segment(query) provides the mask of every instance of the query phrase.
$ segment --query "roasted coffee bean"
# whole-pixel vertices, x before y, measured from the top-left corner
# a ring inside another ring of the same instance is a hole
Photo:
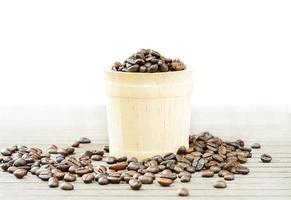
[[[241,174],[245,175],[249,173],[249,169],[246,167],[241,165],[236,167],[235,168],[235,172]]]
[[[212,157],[213,159],[219,162],[223,162],[224,161],[222,157],[220,155],[216,154],[215,153]]]
[[[158,173],[160,170],[161,169],[157,166],[151,166],[147,168],[147,171],[153,173]]]
[[[80,169],[76,169],[76,173],[78,176],[82,176],[83,175],[91,172],[92,171],[88,168],[78,168]]]
[[[153,73],[157,72],[158,70],[158,65],[156,64],[151,65],[148,69],[148,72]]]
[[[48,182],[48,186],[51,187],[58,187],[59,183],[59,182],[58,178],[54,177],[50,177],[52,178],[49,178]]]
[[[92,155],[91,158],[93,161],[101,161],[103,157],[100,155]]]
[[[62,149],[58,149],[57,152],[57,153],[62,155],[65,156],[69,155],[69,151],[67,149],[61,148]]]
[[[155,179],[155,175],[154,174],[150,172],[146,172],[144,175],[144,176],[148,176],[152,178],[154,180]]]
[[[224,180],[225,180],[229,181],[234,180],[234,175],[232,173],[228,173],[224,175]]]
[[[137,65],[133,65],[127,68],[128,72],[138,72],[139,70],[139,65],[135,64]]]
[[[112,156],[108,156],[110,157],[107,157],[106,162],[108,164],[112,164],[116,163],[117,160],[116,157]]]
[[[214,172],[215,173],[216,173],[220,172],[221,168],[217,166],[212,166],[208,169]]]
[[[260,160],[264,163],[267,163],[271,162],[272,158],[270,155],[266,154],[262,154],[260,158],[262,159]]]
[[[75,175],[71,173],[66,173],[63,178],[64,180],[64,181],[68,182],[72,182],[76,181],[76,175]]]
[[[107,176],[104,175],[102,176],[98,179],[98,182],[100,185],[104,185],[109,184],[109,180],[108,180]]]
[[[108,179],[110,183],[115,184],[119,184],[121,180],[121,177],[108,176],[107,179]]]
[[[71,145],[71,147],[78,148],[80,144],[80,142],[78,141],[74,141]]]
[[[14,171],[13,174],[16,178],[21,179],[27,174],[27,170],[23,169],[18,169]]]
[[[186,171],[183,171],[179,173],[178,176],[180,178],[183,176],[187,176],[191,177],[192,176],[191,173],[190,173]]]
[[[129,184],[131,188],[131,189],[135,190],[139,190],[142,186],[142,185],[141,181],[135,179],[131,179],[130,181],[129,179]]]
[[[246,163],[247,161],[247,157],[239,156],[238,155],[237,160],[241,163]]]
[[[74,187],[71,183],[65,182],[63,182],[60,187],[61,187],[62,190],[73,190],[74,188]]]
[[[51,178],[52,177],[52,173],[48,171],[45,171],[41,172],[38,176],[41,180],[46,181],[48,181],[50,177]]]
[[[18,168],[14,166],[12,166],[8,168],[7,171],[7,172],[11,173],[15,173],[13,172],[16,171]]]
[[[144,176],[139,176],[138,179],[142,184],[152,184],[153,182],[153,178],[149,176],[143,175]]]
[[[12,155],[12,152],[10,151],[6,148],[5,148],[1,150],[1,154],[4,156],[8,156]]]
[[[205,163],[205,159],[204,158],[200,158],[196,166],[196,171],[201,171],[203,168]]]
[[[201,176],[204,177],[213,177],[214,176],[214,172],[210,170],[206,170],[202,172]]]
[[[256,149],[260,149],[261,147],[262,146],[258,143],[253,143],[251,146],[251,148]]]
[[[19,158],[14,161],[14,166],[17,167],[23,166],[26,165],[26,161],[22,158]]]
[[[89,173],[90,174],[84,174],[82,177],[83,182],[86,183],[92,183],[92,182],[95,178],[93,174]]]
[[[91,140],[89,138],[85,137],[80,137],[77,142],[79,142],[81,144],[91,143]]]
[[[178,192],[178,196],[189,196],[189,192],[187,188],[179,188],[177,194]]]
[[[103,145],[103,150],[107,153],[109,153],[109,147],[110,146],[106,145],[104,147]]]
[[[119,162],[114,164],[113,163],[110,167],[109,165],[109,169],[112,169],[116,171],[122,170],[127,169],[125,168],[129,165],[128,164],[127,162]]]
[[[140,165],[139,164],[134,162],[130,162],[127,168],[128,170],[132,170],[137,171],[140,167]]]
[[[218,181],[212,186],[215,188],[226,188],[227,186],[226,182],[222,180]]]
[[[117,158],[117,162],[123,162],[127,161],[127,157],[126,156],[122,156],[122,157]]]
[[[181,182],[185,183],[186,182],[190,182],[191,178],[191,176],[185,176],[185,175],[181,177],[180,180]]]
[[[160,178],[157,178],[158,183],[162,186],[170,186],[173,182],[173,180],[172,179],[159,177]]]
[[[195,171],[195,167],[191,166],[189,166],[186,168],[186,172],[187,171],[191,173],[194,173]]]

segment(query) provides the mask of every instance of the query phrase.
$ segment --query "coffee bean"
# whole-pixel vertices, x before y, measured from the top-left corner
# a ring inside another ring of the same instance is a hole
[[[77,148],[78,146],[79,148],[80,142],[78,141],[74,141],[71,145],[71,147]]]
[[[22,158],[19,158],[14,161],[14,166],[17,167],[23,166],[26,165],[26,161]]]
[[[115,184],[119,184],[121,180],[121,177],[108,176],[107,179],[108,179],[110,183]]]
[[[89,138],[85,137],[82,137],[78,139],[78,142],[81,144],[91,143],[91,140]]]
[[[76,181],[76,175],[75,175],[71,173],[66,173],[63,178],[64,180],[64,181],[68,182],[72,182]]]
[[[95,178],[93,174],[89,173],[90,174],[84,174],[82,177],[83,182],[86,183],[92,183],[92,182],[94,179]]]
[[[224,161],[222,157],[220,155],[216,154],[215,153],[212,157],[213,159],[219,162],[223,162]]]
[[[189,192],[187,188],[179,188],[177,192],[178,194],[178,196],[189,196]]]
[[[234,180],[234,175],[232,173],[228,173],[224,175],[224,180],[228,180],[229,181]]]
[[[83,175],[91,172],[92,171],[88,168],[78,168],[80,169],[76,169],[76,174],[79,176],[83,176]]]
[[[122,157],[117,158],[117,162],[123,162],[127,161],[127,157],[126,156],[122,156]]]
[[[10,151],[6,148],[5,148],[1,150],[1,154],[4,156],[8,156],[12,155],[12,152]]]
[[[172,179],[159,177],[160,178],[157,178],[158,183],[162,186],[170,186],[173,182],[173,180]]]
[[[247,161],[247,157],[239,156],[238,155],[237,160],[241,163],[246,163]]]
[[[223,177],[230,172],[226,170],[222,170],[220,171],[219,171],[218,175],[219,177]]]
[[[226,182],[222,180],[218,181],[212,186],[215,188],[226,188],[227,186]]]
[[[41,172],[38,176],[41,180],[46,181],[48,181],[50,177],[51,178],[52,177],[52,173],[48,171],[45,171]]]
[[[142,185],[141,181],[134,179],[130,179],[128,183],[129,183],[130,188],[133,190],[139,190],[142,186]]]
[[[126,162],[118,162],[120,163],[112,164],[113,165],[109,166],[109,169],[112,169],[116,171],[123,170],[128,166],[128,163]]]
[[[196,167],[196,171],[201,171],[203,169],[205,162],[204,158],[200,158],[198,162],[197,163]]]
[[[13,174],[16,178],[21,179],[27,174],[27,170],[23,169],[18,169],[14,171]]]
[[[138,179],[142,184],[152,184],[153,182],[153,178],[149,176],[143,175],[144,176],[139,176]]]
[[[261,147],[262,146],[258,143],[253,143],[251,146],[251,148],[256,149],[260,149]]]
[[[217,173],[221,171],[221,168],[217,166],[212,166],[208,169],[214,172],[215,173]]]
[[[128,72],[138,72],[139,70],[139,65],[133,65],[127,68]]]
[[[140,165],[138,163],[134,162],[130,162],[127,168],[128,170],[132,170],[137,171],[140,167]]]
[[[54,177],[50,177],[52,178],[49,178],[48,182],[48,186],[51,187],[58,187],[59,183],[59,182],[58,178]]]
[[[73,190],[74,188],[74,187],[71,183],[65,182],[63,182],[60,187],[61,187],[62,190]]]
[[[160,170],[161,169],[157,166],[151,166],[147,168],[147,171],[153,173],[158,173]]]
[[[191,166],[187,166],[189,167],[186,167],[186,171],[191,172],[189,173],[194,173],[195,171],[195,167]]]
[[[94,155],[90,157],[92,158],[91,159],[95,161],[101,161],[103,157],[100,155]]]
[[[214,176],[214,172],[210,170],[207,170],[203,171],[201,176],[204,177],[213,177]]]
[[[186,171],[183,171],[179,173],[178,176],[180,178],[183,176],[187,176],[191,177],[192,176],[190,172]]]
[[[245,175],[249,173],[249,169],[247,167],[243,166],[240,165],[240,166],[235,167],[235,172],[241,174]]]
[[[101,176],[98,180],[98,182],[100,185],[104,185],[109,184],[109,181],[105,175]]]
[[[189,182],[190,182],[191,178],[191,176],[190,176],[185,175],[181,177],[180,180],[180,181],[184,183]]]
[[[264,163],[267,163],[271,162],[272,158],[270,155],[266,154],[262,154],[260,158],[262,159],[260,160]]]
[[[104,145],[103,148],[103,150],[107,153],[109,153],[109,146],[108,145]]]
[[[112,164],[116,163],[117,160],[116,157],[112,156],[108,156],[110,157],[107,157],[106,162],[108,164]]]

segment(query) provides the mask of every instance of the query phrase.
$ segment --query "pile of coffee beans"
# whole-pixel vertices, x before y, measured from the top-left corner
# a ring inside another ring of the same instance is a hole
[[[214,183],[213,188],[227,188],[227,181],[234,180],[236,174],[246,175],[250,172],[249,168],[244,165],[248,159],[252,157],[252,148],[246,146],[243,140],[230,141],[224,141],[208,132],[204,132],[198,135],[191,135],[189,138],[189,147],[181,146],[176,153],[170,152],[163,155],[156,155],[147,159],[139,160],[136,157],[128,158],[124,156],[118,158],[108,155],[109,148],[106,144],[102,150],[86,150],[79,155],[76,155],[75,150],[81,144],[86,144],[92,142],[87,138],[83,137],[72,143],[70,147],[62,148],[52,144],[47,147],[46,151],[39,148],[14,145],[8,147],[1,150],[2,157],[0,157],[1,168],[6,172],[13,174],[16,178],[20,179],[26,176],[29,172],[43,181],[47,181],[49,187],[55,188],[60,186],[61,190],[73,190],[75,185],[71,184],[79,178],[86,184],[90,184],[95,182],[101,185],[127,183],[132,190],[137,190],[141,189],[143,184],[152,184],[155,180],[161,187],[167,187],[178,181],[185,183],[190,182],[193,173],[201,172],[201,176],[207,178],[214,177],[215,173],[221,179]],[[189,191],[185,188],[181,188],[177,191],[179,196],[189,196]],[[272,158],[269,154],[263,154],[261,157],[262,162],[271,162]],[[260,144],[256,143],[251,146],[254,148],[260,148]]]
[[[184,70],[186,69],[186,65],[178,59],[173,60],[169,58],[167,58],[163,56],[158,52],[151,49],[141,49],[141,50],[137,52],[128,58],[122,63],[119,62],[115,62],[112,67],[112,70],[116,71],[127,72],[153,73],[158,72],[179,71]]]

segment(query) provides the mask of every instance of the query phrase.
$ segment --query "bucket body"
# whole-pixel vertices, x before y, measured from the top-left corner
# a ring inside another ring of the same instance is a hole
[[[134,73],[118,72],[109,70],[106,71],[107,115],[109,138],[110,155],[118,157],[124,156],[131,157],[135,157],[142,159],[157,155],[161,155],[168,152],[176,152],[180,145],[188,147],[188,143],[190,124],[191,104],[192,82],[192,74],[190,70],[172,72],[156,73]]]

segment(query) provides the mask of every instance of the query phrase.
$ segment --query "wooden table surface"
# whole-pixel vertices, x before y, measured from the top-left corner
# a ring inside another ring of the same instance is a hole
[[[47,182],[42,181],[30,174],[21,180],[16,179],[13,175],[0,171],[0,199],[95,199],[100,199],[104,200],[109,199],[172,199],[183,198],[177,196],[177,189],[184,186],[190,190],[190,196],[184,199],[214,199],[218,200],[237,199],[291,199],[291,130],[290,126],[291,122],[290,114],[286,112],[273,114],[274,111],[260,115],[253,115],[242,117],[239,112],[233,113],[223,114],[225,120],[222,120],[220,113],[215,115],[221,120],[215,122],[210,119],[215,118],[212,112],[211,117],[205,117],[205,112],[194,115],[192,126],[192,130],[203,130],[207,127],[211,133],[225,139],[243,139],[249,145],[254,142],[261,142],[262,148],[257,150],[253,150],[253,156],[246,164],[250,169],[249,175],[236,175],[235,181],[229,181],[227,189],[217,189],[213,188],[212,184],[219,179],[216,174],[214,178],[202,178],[200,172],[195,173],[190,183],[181,183],[177,180],[169,187],[160,187],[156,182],[151,185],[144,185],[140,191],[136,191],[130,190],[128,184],[108,185],[102,186],[96,183],[88,184],[84,184],[79,178],[74,185],[76,190],[70,191],[63,191],[59,188],[52,189],[47,186]],[[73,141],[81,136],[86,136],[92,139],[93,143],[88,145],[83,145],[77,151],[77,153],[85,149],[98,149],[104,144],[108,143],[107,139],[104,113],[95,110],[94,112],[89,109],[58,109],[51,111],[51,109],[22,110],[22,112],[11,112],[7,110],[1,113],[0,132],[0,149],[12,144],[22,144],[44,148],[50,144],[56,144],[61,147],[66,147]],[[272,155],[273,159],[272,163],[262,163],[259,158],[262,153],[268,153]],[[264,117],[263,121],[257,117]],[[236,116],[240,116],[239,121]]]

